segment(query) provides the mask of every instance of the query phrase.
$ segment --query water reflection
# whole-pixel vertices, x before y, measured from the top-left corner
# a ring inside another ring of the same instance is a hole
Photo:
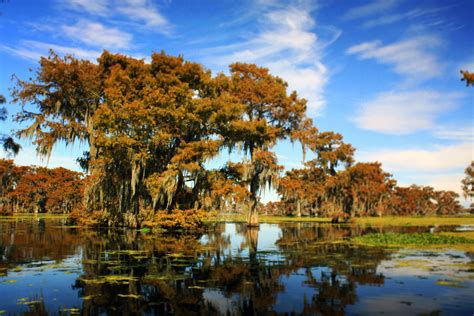
[[[243,224],[229,223],[216,224],[207,234],[179,236],[142,234],[136,231],[102,231],[65,228],[55,221],[25,221],[0,222],[0,298],[0,309],[9,313],[54,314],[58,313],[91,315],[104,314],[151,314],[210,315],[217,314],[248,315],[281,314],[285,313],[339,315],[347,313],[368,313],[403,309],[409,313],[431,312],[436,309],[450,311],[460,314],[474,310],[472,257],[463,253],[402,252],[374,247],[357,247],[333,241],[370,232],[398,231],[407,232],[426,232],[428,227],[382,228],[363,228],[356,226],[319,225],[311,223],[263,224],[258,228],[246,228]],[[433,310],[427,303],[432,301]]]

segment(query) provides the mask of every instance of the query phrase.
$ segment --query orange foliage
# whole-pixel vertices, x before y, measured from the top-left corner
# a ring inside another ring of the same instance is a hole
[[[2,182],[2,189],[0,189],[0,210],[7,213],[18,212],[63,213],[68,213],[82,204],[83,190],[81,174],[64,168],[60,168],[50,169],[42,167],[18,167],[14,166],[13,161],[1,159],[0,162],[0,178]]]

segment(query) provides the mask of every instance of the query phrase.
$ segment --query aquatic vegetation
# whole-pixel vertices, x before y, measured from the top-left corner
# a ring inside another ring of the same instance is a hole
[[[141,295],[131,294],[118,294],[116,295],[122,298],[137,299],[143,298],[142,297]]]
[[[446,286],[458,288],[464,288],[467,287],[462,284],[464,283],[458,280],[441,279],[436,282],[436,284]]]
[[[72,314],[70,315],[75,315],[80,314],[80,309],[78,308],[64,308],[60,310],[60,312],[67,313]]]
[[[369,234],[353,238],[352,241],[365,245],[380,246],[393,246],[416,245],[422,246],[437,245],[445,245],[468,244],[474,244],[474,240],[463,237],[448,235],[425,233],[414,233],[410,234],[392,233],[377,233],[373,234]]]
[[[189,289],[192,289],[203,290],[206,288],[202,286],[188,286]]]
[[[44,302],[41,300],[30,300],[27,298],[20,298],[17,300],[17,304],[22,305],[32,305],[41,304]]]
[[[6,280],[0,282],[0,283],[4,284],[8,284],[15,283],[18,281],[13,279],[8,279]]]
[[[78,281],[88,284],[103,284],[107,283],[116,284],[129,284],[130,281],[134,281],[138,280],[138,278],[126,275],[104,275],[106,276],[102,276],[95,278],[86,278],[82,277],[78,278]]]
[[[433,263],[426,259],[397,259],[399,260],[394,260],[394,268],[403,268],[407,267],[424,270],[429,271],[433,268]]]

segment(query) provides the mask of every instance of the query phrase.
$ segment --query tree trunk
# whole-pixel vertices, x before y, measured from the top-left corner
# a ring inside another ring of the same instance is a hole
[[[247,213],[247,225],[250,226],[259,226],[259,221],[257,207],[257,201],[254,199],[251,200],[249,209]]]
[[[298,199],[297,204],[296,216],[298,217],[301,217],[301,203]]]

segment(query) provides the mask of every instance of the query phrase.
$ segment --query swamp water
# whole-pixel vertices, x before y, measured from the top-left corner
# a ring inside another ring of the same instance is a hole
[[[164,235],[160,236],[132,231],[102,231],[63,227],[61,220],[47,219],[0,220],[0,314],[41,315],[96,315],[100,314],[125,315],[147,314],[208,315],[218,314],[241,315],[287,314],[330,315],[350,315],[385,314],[410,315],[426,314],[469,315],[474,314],[474,253],[455,251],[402,250],[357,246],[335,241],[372,232],[428,232],[430,227],[368,228],[310,223],[261,224],[259,229],[248,229],[241,223],[218,223],[207,233],[199,235],[176,236]]]

